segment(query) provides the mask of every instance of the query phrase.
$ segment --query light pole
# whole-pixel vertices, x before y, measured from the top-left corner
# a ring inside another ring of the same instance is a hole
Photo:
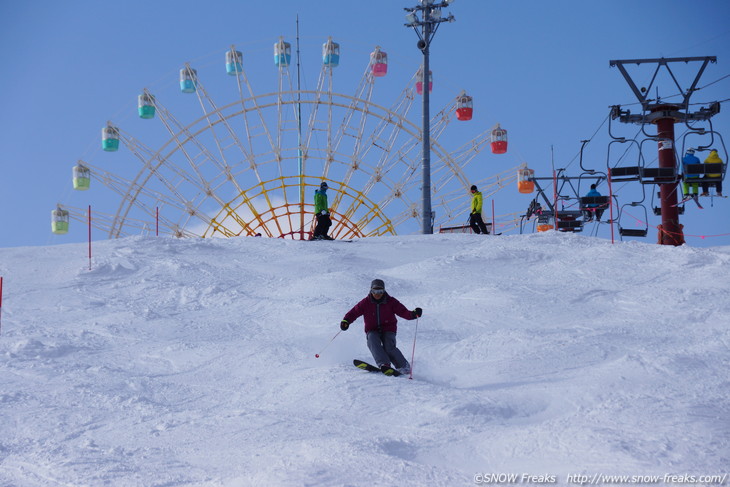
[[[424,58],[422,69],[423,77],[423,107],[422,116],[423,132],[422,193],[422,234],[433,234],[433,216],[431,206],[430,148],[430,103],[429,54],[431,42],[440,24],[444,22],[453,22],[455,19],[453,15],[443,18],[441,14],[441,9],[450,5],[455,0],[445,0],[437,2],[433,0],[420,0],[420,5],[409,8],[403,8],[406,12],[407,27],[412,27],[419,37],[417,47],[422,51]]]

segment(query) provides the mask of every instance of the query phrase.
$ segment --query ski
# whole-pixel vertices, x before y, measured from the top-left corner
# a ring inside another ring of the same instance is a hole
[[[699,209],[704,209],[704,208],[699,202],[698,196],[696,195],[687,195],[680,201],[676,204],[671,206],[675,207],[685,203],[691,200],[695,202]]]
[[[366,362],[360,360],[354,359],[353,364],[358,368],[370,372],[378,372],[388,376],[399,376],[402,374],[396,370],[392,368],[386,369],[388,370],[383,371],[379,368]]]

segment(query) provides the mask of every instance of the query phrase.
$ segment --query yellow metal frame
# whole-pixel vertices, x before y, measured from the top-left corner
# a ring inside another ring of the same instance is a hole
[[[262,236],[300,240],[308,240],[311,236],[315,222],[314,207],[313,203],[297,201],[289,201],[289,194],[306,195],[309,190],[316,190],[324,179],[328,182],[331,202],[330,215],[333,224],[328,234],[336,239],[347,239],[373,236],[396,235],[394,226],[381,209],[361,192],[342,183],[317,176],[297,175],[276,178],[259,183],[243,191],[221,209],[212,219],[202,236],[207,237]]]

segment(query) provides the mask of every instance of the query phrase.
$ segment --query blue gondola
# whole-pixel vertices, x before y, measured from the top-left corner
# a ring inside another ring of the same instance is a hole
[[[324,42],[322,49],[323,65],[326,67],[336,67],[339,65],[340,53],[340,45],[332,41],[330,36],[325,44]]]
[[[104,151],[117,151],[119,147],[119,138],[120,140],[119,130],[108,122],[107,126],[102,129],[102,147]]]
[[[144,92],[138,96],[138,113],[140,118],[145,119],[149,119],[154,118],[155,113],[154,96],[146,92]]]
[[[234,76],[241,72],[242,72],[242,52],[238,51],[232,48],[226,52],[226,69],[228,74]]]
[[[197,71],[187,66],[180,70],[180,88],[183,93],[194,93],[197,88]]]
[[[284,68],[289,66],[291,62],[291,47],[290,43],[284,41],[282,37],[278,42],[274,44],[274,57],[275,65],[280,68]]]

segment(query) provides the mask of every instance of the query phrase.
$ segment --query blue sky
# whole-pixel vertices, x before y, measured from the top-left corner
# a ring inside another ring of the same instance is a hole
[[[222,64],[225,51],[234,44],[256,68],[248,71],[258,92],[275,88],[272,45],[282,35],[293,44],[299,15],[304,83],[311,90],[316,85],[321,44],[330,36],[342,45],[342,62],[336,73],[336,91],[352,95],[374,45],[380,45],[390,56],[391,67],[386,83],[379,84],[374,100],[387,107],[393,102],[421,61],[415,33],[404,26],[404,7],[414,6],[416,1],[372,0],[366,2],[273,0],[265,2],[218,1],[206,3],[181,1],[69,2],[0,0],[0,65],[4,74],[0,96],[0,140],[0,247],[56,244],[86,241],[86,232],[78,225],[66,236],[53,236],[50,231],[50,212],[59,201],[81,206],[111,197],[98,187],[81,196],[72,195],[70,171],[78,159],[97,161],[100,156],[100,130],[107,120],[119,121],[141,138],[147,130],[136,119],[136,97],[144,87],[161,92],[177,84],[177,72],[185,61],[201,68]],[[457,22],[441,26],[432,47],[431,65],[434,75],[432,113],[444,106],[463,89],[475,98],[475,119],[441,141],[455,147],[498,122],[509,131],[510,151],[504,155],[481,154],[474,164],[480,178],[525,162],[541,176],[550,176],[553,167],[567,167],[569,176],[581,174],[576,156],[582,139],[592,139],[585,149],[584,162],[588,168],[605,171],[608,139],[605,121],[610,105],[621,104],[636,112],[636,100],[617,69],[609,67],[609,60],[716,55],[719,61],[705,70],[693,103],[730,100],[730,2],[723,0],[683,1],[523,1],[457,0],[450,9]],[[690,246],[730,245],[729,199],[704,200],[704,211],[689,205],[682,219]],[[510,187],[496,195],[497,213],[524,211],[531,198]],[[722,112],[713,118],[714,128],[730,142],[730,110],[724,102]],[[636,199],[638,182],[619,190],[623,203]],[[696,64],[677,71],[681,84],[688,84],[695,75]],[[614,132],[634,137],[638,126],[614,126]],[[670,84],[658,84],[661,97],[677,93]],[[636,70],[637,81],[647,80],[650,72]],[[610,238],[607,224],[598,229],[598,236]],[[658,225],[660,218],[650,215],[649,225]],[[655,242],[654,231],[644,241]]]

